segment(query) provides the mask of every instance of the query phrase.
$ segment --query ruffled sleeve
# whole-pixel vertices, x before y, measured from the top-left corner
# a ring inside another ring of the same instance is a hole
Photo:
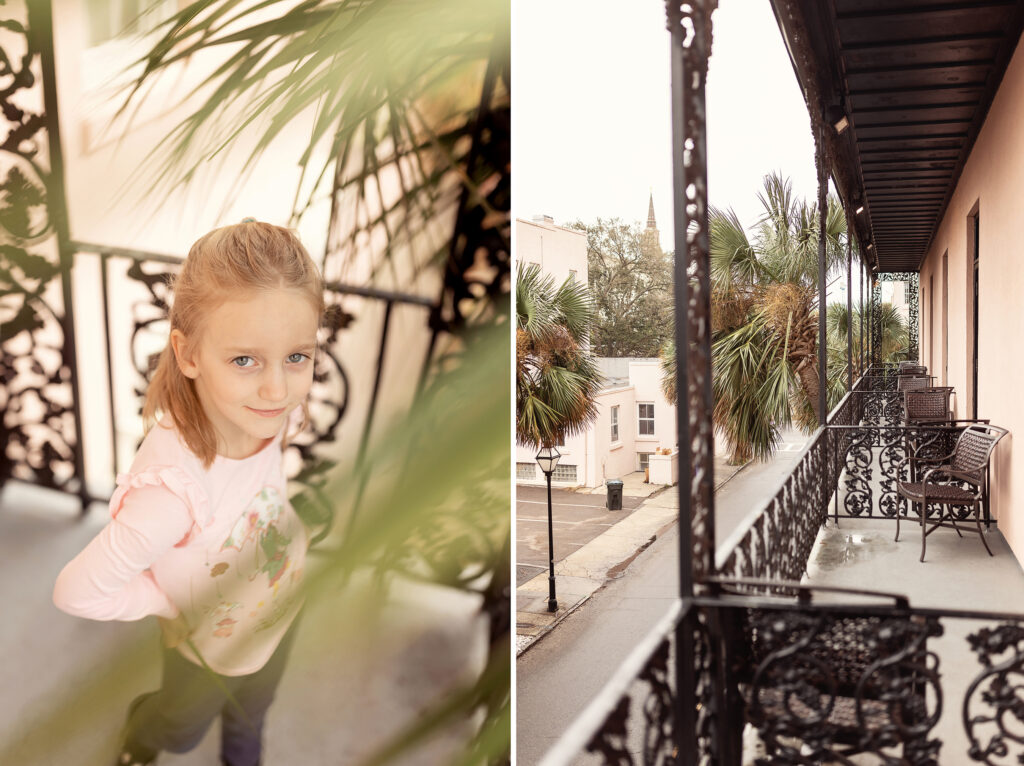
[[[212,521],[213,515],[205,492],[186,472],[175,466],[151,466],[137,473],[121,473],[116,478],[117,486],[110,500],[110,512],[112,518],[116,518],[120,512],[127,496],[131,490],[146,487],[163,487],[171,493],[187,507],[192,524],[188,532],[176,545],[185,545],[199,532],[208,527]]]
[[[173,547],[184,544],[212,521],[209,506],[202,488],[178,467],[154,466],[139,472],[118,476],[118,486],[110,501],[112,520],[62,571],[56,581],[53,597],[56,607],[73,615],[99,620],[136,620],[151,614],[169,618],[175,618],[179,612],[152,576],[149,567]]]

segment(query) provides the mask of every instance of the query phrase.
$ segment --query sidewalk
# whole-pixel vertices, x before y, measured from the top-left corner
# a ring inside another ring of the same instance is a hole
[[[644,484],[642,473],[632,473],[623,478],[623,494],[627,497],[647,497],[633,512],[596,536],[588,543],[555,564],[558,611],[554,613],[547,612],[548,586],[548,571],[542,572],[518,587],[516,593],[517,657],[577,609],[609,581],[619,578],[634,558],[678,519],[678,486],[660,487]],[[716,455],[714,465],[716,492],[748,464],[731,467],[724,456]],[[604,486],[580,492],[604,495]]]

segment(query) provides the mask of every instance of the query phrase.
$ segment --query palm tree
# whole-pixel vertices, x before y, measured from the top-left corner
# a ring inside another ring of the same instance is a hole
[[[817,334],[819,216],[817,206],[794,199],[790,181],[774,173],[764,178],[764,189],[758,196],[764,210],[751,240],[733,210],[710,209],[709,219],[712,296],[712,335],[714,422],[729,444],[732,463],[770,457],[778,440],[780,426],[795,421],[807,431],[816,426],[819,395]],[[826,267],[829,271],[845,263],[845,217],[837,198],[829,198],[825,228]],[[674,371],[674,348],[663,349],[663,367]]]
[[[595,397],[602,383],[602,377],[588,348],[587,337],[594,319],[594,308],[587,287],[570,277],[557,289],[553,277],[543,274],[536,264],[520,265],[517,270],[516,297],[516,437],[519,444],[532,447],[550,447],[563,442],[565,437],[585,430],[597,416]]]
[[[828,376],[828,405],[830,410],[839,403],[846,391],[847,379],[847,328],[850,316],[844,303],[832,303],[827,310]],[[875,319],[880,325],[881,334],[880,357],[882,361],[895,363],[907,357],[909,338],[908,326],[899,312],[891,303],[882,303],[876,310]],[[852,360],[855,379],[865,372],[860,367],[861,345],[860,328],[865,307],[853,306]],[[869,363],[866,348],[864,354],[865,364]],[[865,326],[865,332],[871,331]]]

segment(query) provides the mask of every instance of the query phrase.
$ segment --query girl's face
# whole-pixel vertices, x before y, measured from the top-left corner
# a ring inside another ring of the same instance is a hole
[[[218,455],[236,459],[245,458],[258,451],[281,430],[290,412],[304,401],[312,384],[318,315],[307,296],[297,289],[282,288],[273,290],[244,293],[221,304],[205,318],[198,342],[189,343],[179,330],[172,331],[171,342],[182,372],[194,381],[199,400],[218,435]]]

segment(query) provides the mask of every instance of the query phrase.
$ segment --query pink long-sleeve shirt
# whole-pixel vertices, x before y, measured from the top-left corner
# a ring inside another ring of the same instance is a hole
[[[191,662],[208,665],[219,674],[232,676],[254,673],[266,663],[301,607],[301,582],[309,536],[288,501],[280,434],[257,453],[240,461],[218,456],[207,470],[174,430],[162,423],[148,432],[128,473],[117,476],[117,488],[110,501],[111,521],[59,574],[53,594],[55,606],[73,615],[99,620],[135,620],[151,615],[174,619],[181,613],[191,630],[189,638],[200,656],[185,642],[177,648]]]

